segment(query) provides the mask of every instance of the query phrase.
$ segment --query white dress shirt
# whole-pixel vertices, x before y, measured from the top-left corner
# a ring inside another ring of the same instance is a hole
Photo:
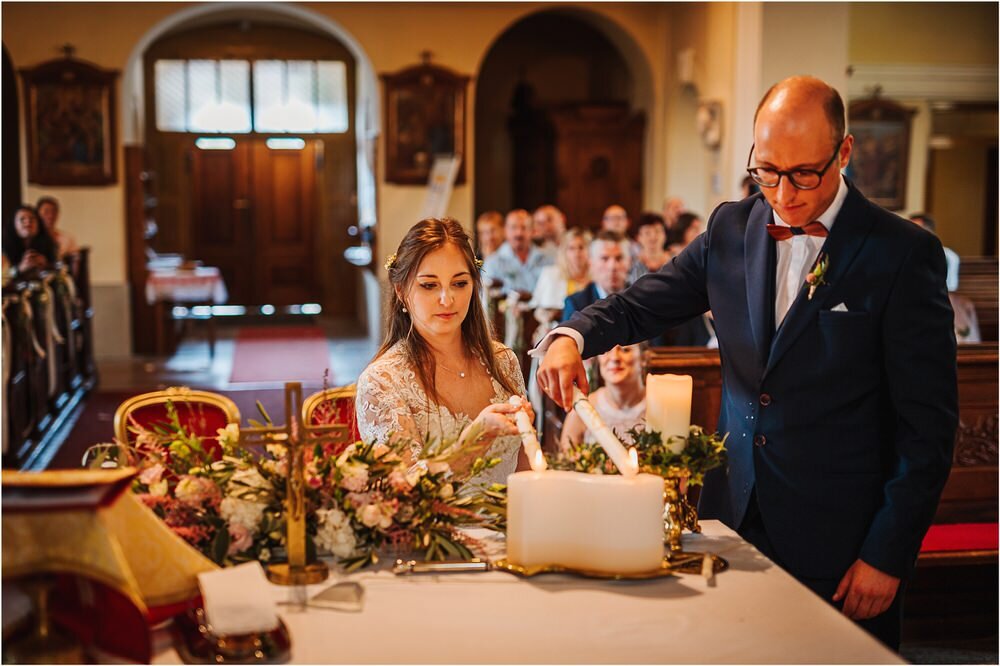
[[[805,282],[806,276],[813,266],[826,239],[823,237],[801,234],[782,241],[776,241],[775,302],[775,328],[779,327]],[[848,193],[848,187],[841,175],[838,191],[830,205],[817,219],[830,231]],[[774,225],[789,227],[774,211],[773,215]]]

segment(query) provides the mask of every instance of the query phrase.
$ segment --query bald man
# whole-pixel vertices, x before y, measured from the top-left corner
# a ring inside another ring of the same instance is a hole
[[[854,140],[845,131],[844,106],[839,94],[822,80],[796,76],[772,86],[758,105],[747,169],[762,193],[717,207],[703,233],[660,271],[641,277],[632,287],[584,309],[551,333],[537,348],[545,353],[537,375],[540,386],[560,405],[568,406],[573,382],[587,390],[582,360],[619,345],[633,344],[711,309],[722,357],[723,395],[718,430],[728,434],[728,468],[706,480],[702,502],[703,515],[720,518],[779,565],[894,649],[898,649],[902,582],[910,574],[950,469],[957,418],[956,343],[945,283],[946,268],[941,243],[931,234],[868,201],[839,171],[848,165]]]

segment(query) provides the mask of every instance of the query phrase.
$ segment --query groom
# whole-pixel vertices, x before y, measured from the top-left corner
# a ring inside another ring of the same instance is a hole
[[[568,408],[573,383],[587,387],[581,358],[648,338],[712,309],[721,353],[724,391],[718,430],[728,434],[729,468],[706,482],[702,514],[720,518],[782,567],[890,646],[898,650],[902,583],[910,573],[948,475],[957,420],[956,346],[945,282],[946,266],[941,244],[933,235],[871,203],[839,173],[849,163],[854,137],[845,134],[844,104],[836,90],[816,78],[793,77],[771,87],[758,106],[748,170],[762,193],[717,207],[704,234],[658,272],[639,279],[631,288],[584,309],[551,333],[538,348],[546,352],[537,376],[543,391]]]

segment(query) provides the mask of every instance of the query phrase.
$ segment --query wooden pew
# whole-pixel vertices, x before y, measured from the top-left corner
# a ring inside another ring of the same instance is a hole
[[[956,293],[970,299],[975,306],[982,339],[985,342],[998,340],[998,257],[962,257],[959,272],[959,286]]]

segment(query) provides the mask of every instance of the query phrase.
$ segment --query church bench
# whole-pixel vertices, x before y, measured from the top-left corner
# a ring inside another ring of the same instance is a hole
[[[962,257],[959,269],[959,285],[956,293],[969,299],[975,305],[982,341],[998,341],[998,287],[998,257]]]

